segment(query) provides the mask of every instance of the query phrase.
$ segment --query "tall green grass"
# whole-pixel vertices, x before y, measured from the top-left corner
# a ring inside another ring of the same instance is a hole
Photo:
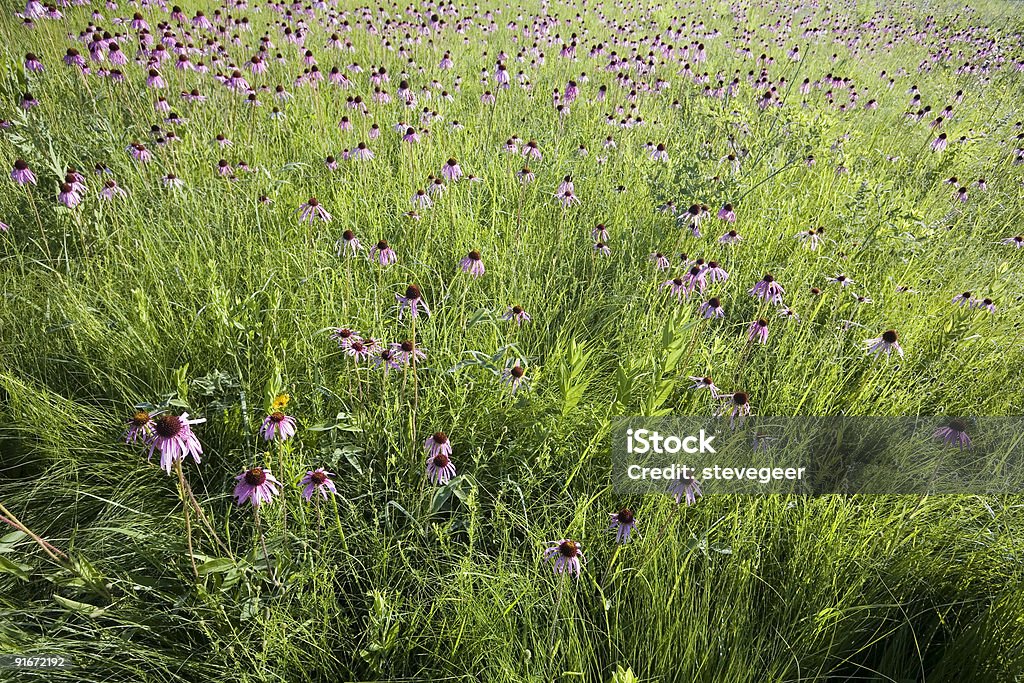
[[[255,111],[207,78],[162,69],[183,140],[140,169],[123,149],[161,121],[134,65],[124,86],[78,77],[59,63],[68,39],[90,21],[85,8],[27,31],[5,11],[0,115],[16,124],[0,134],[0,166],[25,157],[41,178],[31,194],[5,181],[0,196],[0,288],[0,501],[30,528],[72,558],[61,566],[19,533],[0,538],[0,652],[64,653],[75,669],[0,675],[46,681],[560,680],[729,681],[867,680],[1011,681],[1023,675],[1022,508],[1016,497],[709,497],[683,510],[666,498],[623,499],[609,485],[608,424],[620,415],[710,414],[717,404],[689,387],[686,376],[710,373],[724,391],[744,389],[761,415],[1012,415],[1022,410],[1021,257],[998,240],[1020,233],[1022,173],[1010,160],[1023,96],[1020,74],[958,76],[949,64],[916,73],[929,48],[903,40],[853,56],[844,45],[776,37],[774,8],[751,7],[747,23],[776,61],[770,73],[790,82],[785,108],[760,111],[748,84],[736,98],[715,101],[665,66],[655,72],[672,86],[637,103],[646,126],[620,131],[603,120],[625,97],[599,59],[567,62],[552,43],[528,93],[513,85],[492,108],[480,102],[479,70],[520,49],[510,31],[445,33],[407,48],[426,73],[409,77],[416,89],[435,77],[453,92],[452,76],[435,68],[448,48],[464,81],[454,101],[372,107],[372,120],[344,108],[344,96],[369,93],[365,72],[351,91],[292,87],[300,55],[272,34],[289,61],[250,83],[285,84],[295,95],[282,122],[269,120],[270,97]],[[121,439],[124,420],[139,403],[187,405],[206,454],[185,473],[224,548],[191,516],[195,577],[177,484]],[[653,252],[721,260],[731,279],[716,290],[728,314],[724,321],[697,323],[696,304],[670,300],[647,256]],[[326,337],[341,324],[389,342],[415,336],[428,355],[414,375],[354,366]],[[693,11],[726,36],[708,40],[708,72],[756,69],[723,44],[736,28],[726,5],[647,8],[604,5],[608,17],[661,23]],[[877,7],[879,22],[921,27],[930,12],[954,26],[986,25],[1004,41],[1020,40],[1020,22],[1000,3],[963,13],[951,7]],[[105,162],[131,196],[105,205],[92,194],[73,212],[56,205],[56,186],[68,164],[88,169]],[[262,463],[288,484],[282,500],[260,513],[269,562],[251,513],[230,501],[234,474]],[[406,59],[363,32],[348,33],[358,52],[333,55],[320,48],[329,33],[314,24],[309,41],[326,72],[332,64],[387,65],[394,89]],[[903,121],[911,83],[938,112],[962,88],[966,98],[945,130],[970,141],[933,155],[925,125]],[[797,84],[831,73],[851,76],[878,111],[826,108],[818,90],[802,109]],[[674,217],[692,202],[735,204],[743,243],[727,248],[714,241],[724,230],[712,217],[697,240]],[[451,156],[483,182],[457,184],[416,222],[406,217],[410,197]],[[423,479],[422,439],[437,429],[451,434],[459,479],[438,489]],[[256,428],[278,392],[289,392],[300,435],[284,447],[264,444]],[[581,580],[556,577],[539,558],[546,541],[578,538],[588,561]],[[368,246],[385,237],[400,255],[395,267],[336,257],[335,242],[349,228]],[[560,33],[582,35],[580,52],[612,36],[593,8],[563,7]],[[783,283],[799,320],[782,320],[746,294],[766,271]],[[340,496],[312,506],[298,497],[297,478],[317,465],[336,471]],[[372,163],[348,162],[329,174],[322,160],[364,140],[373,121],[383,129]],[[538,180],[525,188],[514,178],[524,159],[500,151],[510,135],[537,140],[545,157],[529,163]],[[402,145],[391,126],[415,120],[423,106],[443,115],[419,146]],[[639,538],[618,548],[607,530],[609,511],[635,507]],[[566,121],[558,120],[550,94],[583,71],[590,77]],[[393,296],[418,283],[434,315],[399,320]],[[907,357],[872,360],[863,342],[896,328]],[[295,210],[313,195],[335,216],[330,224],[299,225]],[[996,300],[997,314],[954,308],[951,297],[965,289]],[[965,184],[984,176],[990,188],[961,205],[943,181],[954,174]],[[516,358],[527,368],[528,389],[512,396],[497,373]],[[758,315],[771,315],[769,344],[749,347],[745,328]],[[582,204],[563,211],[551,195],[570,172]],[[469,249],[481,249],[488,274],[474,281],[457,269]],[[818,252],[805,251],[792,235],[822,225],[829,242]],[[599,222],[610,227],[612,257],[595,256],[589,232]],[[27,80],[19,64],[26,50],[42,55],[48,71]],[[214,172],[220,157],[254,168],[231,183]],[[517,328],[499,317],[512,303],[523,306],[534,322]],[[642,146],[666,142],[670,163],[650,162]],[[43,106],[21,115],[13,103],[28,88]],[[176,100],[186,84],[210,97],[201,107]],[[253,41],[276,19],[252,12]],[[799,41],[806,57],[787,66],[785,48]],[[859,283],[845,291],[825,279],[840,272]],[[167,171],[185,179],[180,192],[160,186]],[[839,16],[865,21],[872,11],[848,5]],[[719,160],[733,150],[743,157],[737,174]],[[347,113],[358,130],[344,135],[335,125]],[[210,144],[218,132],[235,141],[227,151]],[[600,83],[609,85],[608,103],[591,102]],[[186,2],[189,14],[212,3]],[[231,48],[240,64],[252,51]],[[857,305],[850,290],[874,299]],[[600,148],[609,133],[619,148]]]

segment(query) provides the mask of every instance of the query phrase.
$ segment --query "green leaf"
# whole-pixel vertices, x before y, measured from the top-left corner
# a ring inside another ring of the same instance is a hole
[[[5,573],[13,575],[22,580],[27,581],[29,580],[32,568],[30,565],[19,563],[4,557],[0,556],[0,573]]]
[[[94,618],[100,616],[106,612],[106,608],[101,608],[91,604],[65,598],[59,595],[54,595],[53,600],[66,609],[70,611],[87,615]]]
[[[26,533],[20,530],[16,530],[0,538],[0,553],[7,553],[12,551],[15,545],[27,537]]]
[[[639,683],[639,680],[629,667],[623,669],[621,665],[617,665],[615,672],[609,681],[609,683]]]
[[[211,574],[226,572],[234,568],[236,564],[234,560],[230,558],[215,558],[202,563],[198,566],[197,570],[200,576],[205,576]]]
[[[240,614],[240,619],[243,621],[248,621],[257,617],[260,606],[260,601],[258,596],[248,598],[243,604]]]

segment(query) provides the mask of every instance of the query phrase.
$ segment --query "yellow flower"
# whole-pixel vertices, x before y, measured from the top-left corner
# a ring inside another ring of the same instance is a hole
[[[275,412],[282,411],[288,404],[290,400],[290,394],[280,394],[274,398],[271,407],[271,412]]]

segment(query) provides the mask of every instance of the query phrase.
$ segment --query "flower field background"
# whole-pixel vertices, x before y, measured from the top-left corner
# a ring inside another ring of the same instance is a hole
[[[1024,505],[1015,496],[621,497],[610,484],[609,431],[616,417],[639,415],[1020,415],[1023,401],[1024,23],[1012,3],[504,3],[106,2],[5,6],[0,19],[0,163],[10,171],[0,188],[0,653],[62,653],[75,667],[37,672],[0,670],[0,680],[93,681],[847,681],[1015,681],[1024,675]]]

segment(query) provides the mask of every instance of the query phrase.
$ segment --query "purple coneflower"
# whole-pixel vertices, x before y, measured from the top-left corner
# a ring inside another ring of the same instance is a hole
[[[952,300],[953,304],[961,307],[965,306],[972,307],[973,301],[972,293],[968,291],[967,292],[963,292],[953,297]]]
[[[718,240],[719,243],[724,244],[735,244],[741,242],[743,239],[736,230],[730,230],[721,236]]]
[[[751,323],[748,329],[748,341],[756,341],[762,344],[767,342],[769,332],[768,327],[768,322],[763,319],[758,319]]]
[[[697,498],[703,495],[698,481],[692,477],[684,476],[673,481],[669,488],[669,492],[673,495],[677,504],[685,500],[687,506],[695,504]]]
[[[433,201],[428,193],[423,189],[418,189],[410,199],[410,203],[417,208],[428,208],[433,205]]]
[[[460,260],[459,266],[462,271],[469,274],[474,277],[481,277],[485,272],[485,268],[479,251],[475,250],[471,250],[465,257]]]
[[[300,486],[304,487],[302,493],[303,497],[310,502],[315,493],[319,492],[325,500],[329,498],[330,494],[337,494],[336,486],[330,477],[335,475],[323,468],[318,468],[315,470],[309,470],[300,482]]]
[[[314,219],[318,218],[324,222],[331,222],[332,216],[326,211],[315,197],[310,197],[308,201],[300,206],[298,210],[300,224],[302,222],[312,223]]]
[[[382,347],[373,358],[374,366],[383,368],[385,372],[395,369],[399,369],[401,365],[395,357],[394,351],[389,347]]]
[[[731,203],[725,203],[719,211],[717,215],[719,219],[729,223],[734,223],[736,220],[736,214]]]
[[[711,297],[700,305],[698,311],[705,319],[716,318],[725,318],[725,312],[722,306],[720,299],[716,297]]]
[[[563,574],[567,572],[579,578],[585,559],[580,544],[570,539],[561,539],[545,550],[542,557],[546,560],[553,560],[553,571],[557,574]]]
[[[794,236],[811,251],[815,251],[820,245],[822,240],[821,235],[824,231],[823,227],[817,230],[811,228]]]
[[[542,158],[542,154],[539,148],[538,143],[534,140],[530,140],[522,147],[521,152],[522,156],[539,160]]]
[[[455,158],[449,158],[442,168],[441,172],[444,178],[450,181],[455,181],[463,176],[463,172]]]
[[[606,243],[601,241],[597,241],[593,246],[593,250],[601,255],[606,257],[611,255],[611,249]]]
[[[514,394],[525,384],[525,369],[517,363],[505,368],[501,374],[501,382],[509,386]]]
[[[295,435],[297,429],[296,420],[280,411],[275,411],[266,416],[261,426],[261,433],[265,441],[279,440],[284,441]]]
[[[35,185],[37,181],[35,174],[31,170],[26,162],[21,159],[17,159],[14,164],[10,175],[13,181],[19,185],[23,186],[28,184]]]
[[[355,256],[359,251],[361,247],[360,241],[352,230],[345,230],[341,238],[336,243],[336,252],[339,257],[345,255]]]
[[[330,338],[338,344],[340,348],[345,349],[354,341],[360,339],[360,336],[354,331],[348,328],[336,328],[330,333]]]
[[[82,201],[81,197],[69,183],[63,183],[60,188],[60,191],[58,195],[58,201],[64,206],[70,209],[74,208]]]
[[[991,313],[996,313],[996,308],[993,299],[987,297],[975,299],[972,303],[972,308],[979,308],[987,310]]]
[[[115,198],[121,198],[126,196],[127,192],[117,184],[113,179],[105,181],[103,189],[99,193],[102,198],[109,201]]]
[[[271,502],[280,492],[280,482],[273,477],[269,468],[254,467],[243,472],[235,477],[237,483],[234,490],[233,496],[239,506],[248,501],[256,508],[261,504]]]
[[[749,401],[749,395],[745,392],[736,392],[728,394],[718,394],[717,398],[725,400],[718,412],[719,417],[729,413],[730,428],[736,424],[742,424],[746,417],[751,414],[751,407]]]
[[[661,270],[668,270],[671,265],[669,260],[662,252],[655,252],[650,254],[649,259],[651,261],[655,264],[656,269]]]
[[[944,444],[956,446],[961,450],[971,449],[972,443],[966,432],[967,424],[964,420],[957,418],[951,420],[945,425],[939,428],[933,433],[933,437],[941,440]]]
[[[669,157],[665,143],[660,143],[650,150],[649,154],[650,160],[661,162],[669,162]]]
[[[391,352],[391,357],[399,366],[412,364],[427,357],[425,353],[413,340],[404,340],[406,341],[392,343],[390,348]]]
[[[34,53],[29,52],[25,54],[24,65],[26,70],[32,72],[44,72],[44,65]]]
[[[529,167],[524,166],[521,170],[516,173],[516,177],[520,180],[521,183],[525,185],[530,183],[535,180],[535,175]]]
[[[386,240],[382,239],[375,244],[370,253],[371,258],[378,261],[383,266],[388,266],[397,262],[397,256],[394,250],[391,248]]]
[[[765,274],[762,279],[753,286],[748,292],[753,296],[775,305],[782,305],[782,296],[785,292],[781,285],[777,282],[771,274]]]
[[[435,454],[428,454],[426,464],[426,472],[428,480],[431,484],[444,486],[457,474],[449,453],[439,452]]]
[[[672,296],[676,296],[681,301],[689,296],[690,291],[683,279],[680,277],[676,277],[662,283],[660,289],[669,289]]]
[[[374,157],[374,153],[369,148],[365,142],[360,142],[350,155],[353,160],[364,161],[372,160]]]
[[[441,454],[450,456],[452,452],[452,447],[448,436],[443,432],[435,432],[424,441],[424,447],[428,456],[433,457]]]
[[[622,544],[628,542],[635,527],[635,516],[632,510],[625,507],[616,513],[610,513],[611,522],[610,529],[615,532],[616,542]]]
[[[705,270],[699,265],[693,265],[682,278],[687,291],[687,296],[694,291],[703,292],[707,285],[705,274]]]
[[[714,383],[711,377],[705,376],[689,376],[688,379],[694,383],[690,388],[692,389],[699,390],[705,389],[709,391],[713,398],[718,398],[719,394],[718,388]]]
[[[557,200],[562,204],[563,208],[568,208],[581,202],[575,194],[574,194],[572,190],[566,189],[566,190],[559,192],[554,195]]]
[[[869,353],[877,357],[884,353],[887,357],[894,351],[901,357],[905,354],[898,341],[898,333],[894,330],[887,330],[879,337],[868,341],[867,344]]]
[[[396,299],[399,303],[399,317],[401,317],[402,311],[408,309],[412,318],[418,318],[420,306],[428,316],[431,314],[428,306],[422,296],[420,288],[414,284],[409,284],[405,292],[404,296],[396,293]]]
[[[155,427],[155,423],[149,412],[142,410],[138,410],[132,415],[128,422],[124,437],[125,443],[135,443],[140,440],[146,443],[151,437]]]
[[[376,342],[372,339],[353,339],[344,349],[345,353],[350,357],[354,358],[358,362],[364,361],[370,357],[374,349]]]
[[[159,450],[161,467],[169,474],[174,463],[180,461],[190,455],[198,465],[202,451],[202,447],[198,439],[191,430],[191,425],[206,422],[205,418],[190,420],[186,412],[181,415],[165,414],[158,417],[153,421],[152,432],[148,438],[150,445],[148,458],[151,459],[154,451]]]
[[[709,261],[704,268],[703,273],[705,278],[708,283],[724,282],[729,278],[727,271],[724,270],[717,261]]]
[[[503,320],[514,320],[519,324],[532,320],[531,316],[519,305],[512,305],[508,309],[502,317]]]

